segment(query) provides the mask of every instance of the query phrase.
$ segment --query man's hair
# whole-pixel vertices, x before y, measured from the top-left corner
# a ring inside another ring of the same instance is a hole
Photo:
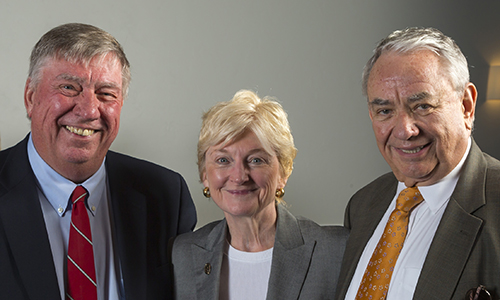
[[[362,80],[363,95],[367,96],[367,88],[369,76],[373,66],[378,59],[382,54],[387,52],[408,53],[423,50],[429,50],[436,54],[440,59],[441,64],[446,74],[448,74],[454,89],[459,93],[463,92],[469,80],[469,73],[467,61],[457,44],[452,39],[436,29],[432,28],[424,28],[413,27],[402,30],[395,31],[381,41],[374,50],[374,53],[365,66],[363,71]]]
[[[109,53],[113,54],[120,63],[122,68],[122,86],[124,97],[128,94],[128,87],[131,79],[130,66],[122,47],[114,37],[105,31],[92,25],[76,23],[69,23],[58,26],[52,29],[43,35],[34,47],[31,53],[30,60],[29,73],[30,83],[31,87],[35,87],[38,83],[40,79],[40,72],[44,65],[47,59],[63,59],[70,62],[80,62],[88,65],[93,58],[98,57],[103,57]]]

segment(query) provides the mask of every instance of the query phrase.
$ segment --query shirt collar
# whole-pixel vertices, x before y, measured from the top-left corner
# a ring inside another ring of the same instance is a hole
[[[28,142],[28,158],[38,183],[38,187],[60,217],[69,209],[68,202],[71,194],[77,185],[71,181],[63,177],[48,165],[40,156],[35,148],[30,134]],[[84,182],[80,184],[86,188],[90,195],[87,201],[87,205],[92,214],[95,214],[98,208],[105,190],[106,180],[105,158],[97,172]]]
[[[440,208],[447,203],[451,196],[455,188],[461,173],[461,170],[470,151],[471,145],[471,138],[469,137],[466,151],[463,156],[461,160],[453,170],[446,176],[435,184],[428,186],[422,186],[418,188],[428,206],[433,214],[437,213]],[[404,189],[407,188],[403,182],[398,182],[397,195]]]

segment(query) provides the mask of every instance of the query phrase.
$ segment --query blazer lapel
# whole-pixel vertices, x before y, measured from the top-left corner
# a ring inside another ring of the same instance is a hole
[[[345,223],[346,227],[351,229],[346,248],[340,273],[336,295],[336,299],[344,299],[357,266],[364,249],[391,202],[396,192],[397,185],[397,181],[394,176],[390,172],[389,179],[385,180],[383,184],[375,187],[377,190],[367,191],[357,197],[363,201],[359,204],[369,206],[362,211],[369,211],[372,213],[363,218],[359,218],[351,221],[349,215],[350,206],[347,210]]]
[[[308,269],[316,243],[315,241],[305,244],[296,218],[280,205],[277,205],[278,214],[276,235],[273,253],[272,263],[267,295],[267,299],[298,299],[307,274]]]
[[[193,270],[196,293],[199,299],[219,299],[219,294],[220,276],[222,264],[224,245],[226,239],[227,225],[225,218],[220,223],[215,226],[205,240],[206,243],[192,244],[193,264],[195,270]]]
[[[473,141],[469,156],[464,164],[462,173],[437,230],[422,270],[414,295],[414,299],[451,299],[483,223],[481,219],[474,216],[473,212],[485,204],[484,190],[486,177],[486,163],[481,151]]]
[[[112,222],[114,245],[115,262],[123,280],[119,280],[121,293],[128,299],[141,299],[147,289],[148,272],[146,263],[147,253],[147,211],[145,195],[134,189],[131,185],[123,184],[120,174],[113,169],[112,164],[108,158],[106,162],[109,184],[110,202],[112,214]]]
[[[12,149],[3,168],[0,172],[0,221],[3,225],[7,242],[11,250],[14,264],[19,272],[20,279],[25,287],[27,295],[30,299],[60,299],[60,293],[49,241],[36,187],[36,180],[29,164],[27,153],[27,138]]]

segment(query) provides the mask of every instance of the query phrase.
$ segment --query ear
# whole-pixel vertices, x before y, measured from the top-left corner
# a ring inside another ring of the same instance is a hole
[[[464,117],[465,125],[468,130],[472,130],[475,114],[475,109],[477,97],[477,90],[473,83],[468,83],[465,89],[464,94],[462,100],[462,108]]]
[[[33,87],[30,86],[31,81],[31,77],[26,80],[24,94],[24,102],[28,118],[32,119],[31,118],[32,116],[32,112],[34,104],[34,91]]]
[[[202,174],[202,182],[204,186],[205,187],[209,187],[208,179],[207,178],[205,170]]]
[[[282,176],[281,175],[278,183],[278,188],[284,188],[286,186],[288,178],[285,178]]]
[[[370,105],[369,100],[367,101],[368,107],[368,109],[370,120],[373,121],[373,117],[372,112]]]

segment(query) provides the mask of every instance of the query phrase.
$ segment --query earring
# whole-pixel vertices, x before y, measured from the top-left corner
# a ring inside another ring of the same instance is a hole
[[[285,196],[285,192],[284,188],[280,188],[276,190],[275,196],[278,198],[283,198],[284,194]]]
[[[205,187],[203,190],[203,194],[206,198],[210,198],[211,194],[210,196],[210,191],[208,187]]]

